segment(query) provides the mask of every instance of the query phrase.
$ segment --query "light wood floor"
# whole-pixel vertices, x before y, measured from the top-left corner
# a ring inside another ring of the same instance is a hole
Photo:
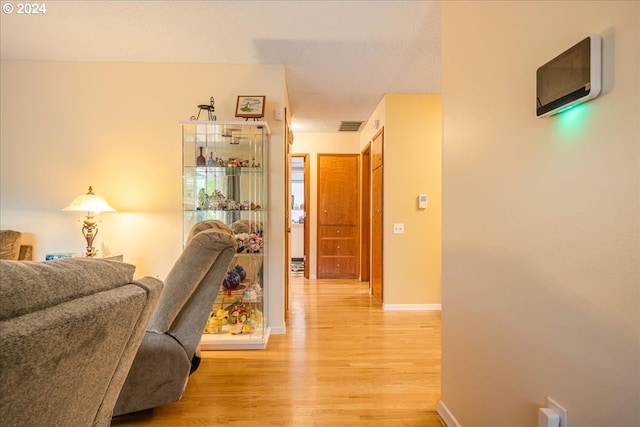
[[[265,350],[231,351],[204,351],[200,368],[190,379],[185,393],[181,401],[132,415],[113,422],[112,426],[185,426],[308,427],[382,426],[443,427],[439,417],[435,412],[440,395],[440,312],[382,311],[380,303],[369,296],[368,283],[348,280],[308,280],[292,277],[291,287],[292,301],[286,335],[272,335]]]

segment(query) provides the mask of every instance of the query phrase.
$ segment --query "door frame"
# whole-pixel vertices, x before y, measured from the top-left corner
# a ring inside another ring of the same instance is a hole
[[[361,168],[362,191],[361,204],[361,253],[360,276],[361,281],[370,281],[371,242],[370,238],[371,234],[371,143],[367,143],[361,153],[362,157]]]
[[[284,286],[284,318],[287,319],[289,315],[290,301],[289,277],[291,268],[290,251],[291,229],[291,208],[290,204],[291,194],[291,165],[290,154],[293,141],[293,134],[289,125],[288,110],[285,106],[284,113],[284,160],[285,164],[284,191],[285,196],[284,205],[284,268],[285,273],[283,278]]]
[[[304,267],[303,275],[305,279],[309,279],[310,249],[309,241],[310,239],[310,182],[310,155],[307,153],[291,153],[289,156],[289,165],[291,165],[291,159],[295,157],[299,158],[303,158],[304,170],[303,174],[304,176],[304,209],[303,209],[305,218],[303,230],[304,241],[303,245]],[[289,186],[292,184],[289,176]],[[291,195],[289,187],[289,201]],[[291,168],[289,174],[291,174]]]

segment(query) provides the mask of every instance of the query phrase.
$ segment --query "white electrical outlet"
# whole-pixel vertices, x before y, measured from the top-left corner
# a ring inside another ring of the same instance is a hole
[[[547,407],[552,410],[557,414],[558,414],[560,418],[560,422],[559,427],[568,427],[568,410],[563,407],[551,398],[547,396]]]
[[[393,226],[393,233],[396,234],[404,234],[404,224],[402,223],[394,223]]]

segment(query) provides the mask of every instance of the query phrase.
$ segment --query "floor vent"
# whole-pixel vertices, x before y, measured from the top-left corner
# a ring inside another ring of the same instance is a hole
[[[355,132],[359,131],[363,121],[340,121],[340,126],[338,130],[340,132]]]

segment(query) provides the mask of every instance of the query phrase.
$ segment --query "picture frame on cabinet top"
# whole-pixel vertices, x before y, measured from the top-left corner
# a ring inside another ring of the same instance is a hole
[[[266,96],[238,96],[236,108],[235,117],[239,117],[247,119],[251,118],[254,119],[258,119],[264,117],[265,106]]]

